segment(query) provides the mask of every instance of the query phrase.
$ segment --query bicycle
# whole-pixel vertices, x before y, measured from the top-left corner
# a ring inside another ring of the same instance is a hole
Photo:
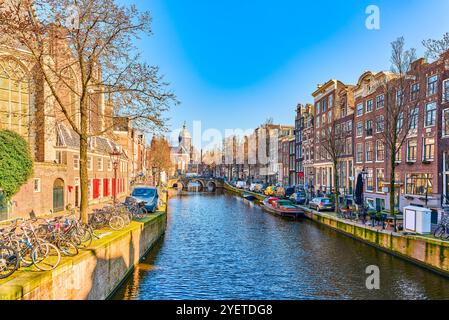
[[[441,220],[434,232],[434,236],[443,240],[449,240],[449,215],[444,215]]]
[[[3,245],[0,245],[0,279],[4,279],[10,276],[16,271],[19,269],[20,265],[20,259],[19,254],[16,250],[11,247]]]

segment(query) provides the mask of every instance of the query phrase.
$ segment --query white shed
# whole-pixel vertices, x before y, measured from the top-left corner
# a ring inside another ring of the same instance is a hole
[[[404,208],[404,231],[414,232],[420,234],[431,234],[431,210],[427,208],[412,206],[408,206]]]

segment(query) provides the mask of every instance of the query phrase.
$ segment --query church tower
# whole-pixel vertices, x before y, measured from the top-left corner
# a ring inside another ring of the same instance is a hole
[[[192,144],[192,138],[188,130],[187,131],[186,123],[184,123],[183,128],[180,133],[179,136],[179,148],[181,153],[191,154],[190,153],[190,152]]]

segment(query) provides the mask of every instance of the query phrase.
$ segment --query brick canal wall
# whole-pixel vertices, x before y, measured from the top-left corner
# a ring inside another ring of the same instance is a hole
[[[140,222],[132,222],[126,229],[116,232],[103,232],[103,237],[93,242],[91,249],[81,252],[78,256],[71,258],[63,258],[60,265],[54,270],[49,272],[38,272],[33,268],[22,270],[13,274],[10,278],[0,281],[0,299],[49,300],[102,300],[108,298],[132,270],[165,232],[166,228],[167,214],[162,211]]]
[[[392,254],[410,261],[439,273],[445,276],[449,276],[449,242],[418,236],[405,236],[398,233],[392,233],[391,231],[379,230],[366,226],[343,220],[329,215],[304,208],[306,216],[310,219],[324,225],[332,228],[342,233]]]

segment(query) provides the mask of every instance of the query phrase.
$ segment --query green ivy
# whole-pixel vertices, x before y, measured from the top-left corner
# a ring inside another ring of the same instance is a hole
[[[33,173],[33,162],[28,142],[21,136],[13,131],[5,130],[0,130],[0,189],[2,189],[0,199],[0,205],[4,205],[13,195],[17,193],[22,185],[26,183]]]

